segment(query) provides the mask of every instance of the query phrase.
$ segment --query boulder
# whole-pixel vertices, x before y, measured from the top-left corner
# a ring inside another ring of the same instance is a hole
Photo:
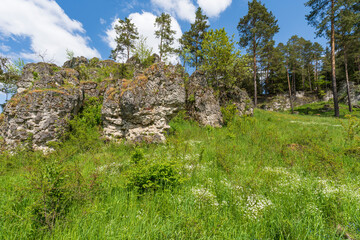
[[[191,117],[202,125],[204,126],[221,127],[222,123],[222,116],[219,99],[215,96],[214,91],[211,87],[209,87],[205,76],[202,72],[196,71],[190,77],[186,87],[187,93],[187,110],[190,116]]]
[[[360,103],[360,85],[357,85],[353,82],[349,82],[350,92],[350,96],[351,104],[354,105],[359,105]],[[340,102],[342,102],[346,104],[348,104],[347,88],[346,83],[345,81],[340,87],[339,94],[338,92]]]
[[[270,111],[283,111],[290,110],[291,108],[290,99],[288,93],[283,93],[285,94],[280,94],[266,98],[264,103],[260,104],[259,105],[260,108]],[[293,100],[293,106],[295,107],[307,104],[316,102],[322,100],[320,99],[319,99],[317,95],[313,93],[308,93],[299,91],[294,95],[292,96]]]
[[[63,68],[75,68],[81,66],[82,64],[86,66],[89,62],[88,59],[82,56],[80,57],[74,57],[71,59],[67,61],[63,64]]]
[[[254,111],[254,106],[253,102],[248,95],[246,91],[237,87],[233,87],[232,89],[222,92],[220,97],[222,106],[225,106],[230,102],[235,105],[236,105],[238,112],[239,115],[241,116],[245,115],[252,116]]]
[[[123,79],[115,80],[110,83],[106,90],[102,109],[104,133],[105,136],[111,139],[126,139],[131,142],[161,142],[165,140],[165,135],[169,127],[168,123],[180,110],[184,109],[185,103],[185,91],[183,78],[184,74],[183,69],[171,65],[169,66],[162,63],[152,65],[142,73],[137,75],[132,80]]]
[[[31,87],[34,83],[34,82],[39,80],[44,81],[50,76],[53,75],[54,71],[58,70],[58,68],[55,64],[39,63],[31,63],[24,66],[22,75],[21,80],[16,83],[17,87],[17,93],[20,93]]]
[[[52,64],[39,63],[37,64],[29,64],[24,67],[23,82],[19,82],[18,86],[24,88],[13,96],[9,102],[5,105],[3,113],[3,120],[0,129],[0,133],[7,148],[12,148],[25,145],[35,150],[41,150],[45,151],[49,150],[49,143],[59,140],[68,127],[68,121],[77,113],[81,106],[83,99],[83,93],[79,86],[78,73],[72,69],[61,69]]]

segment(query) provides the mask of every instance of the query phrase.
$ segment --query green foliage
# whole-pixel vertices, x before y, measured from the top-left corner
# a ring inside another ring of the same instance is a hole
[[[217,30],[211,30],[206,33],[202,44],[203,64],[200,68],[208,75],[210,84],[217,89],[225,89],[229,86],[233,85],[236,78],[231,73],[236,61],[239,57],[240,52],[235,48],[235,43],[233,39],[228,37],[225,29],[221,29]]]
[[[221,107],[221,111],[223,118],[223,122],[225,126],[229,124],[234,120],[236,115],[237,115],[238,111],[236,105],[230,102],[225,107]]]
[[[356,117],[351,115],[346,115],[345,118],[349,120],[341,126],[343,126],[345,131],[346,131],[346,139],[351,142],[355,140],[358,143],[360,143],[360,135],[359,137],[360,131],[360,122],[359,118]]]
[[[189,62],[191,66],[196,68],[197,71],[202,64],[203,59],[202,54],[202,43],[208,28],[209,28],[208,21],[208,17],[203,14],[202,10],[199,6],[195,14],[195,21],[191,25],[190,30],[184,33],[180,40],[181,47],[180,54],[184,62],[184,63]]]
[[[172,46],[174,42],[174,36],[176,32],[176,31],[172,30],[171,27],[171,17],[169,14],[163,13],[155,19],[155,26],[157,29],[155,32],[155,36],[160,39],[159,49],[160,53],[160,62],[164,56],[165,60],[167,57],[175,52],[175,50]]]
[[[39,77],[38,73],[34,71],[32,74],[33,74],[33,76],[34,80],[38,80],[39,78]]]
[[[64,143],[66,147],[71,146],[76,151],[84,152],[92,150],[97,148],[101,143],[100,137],[100,133],[102,122],[102,116],[101,112],[102,106],[102,99],[100,98],[93,97],[87,99],[79,113],[73,119],[69,121],[70,126],[70,130],[68,134],[64,135],[64,139],[69,139]]]
[[[68,163],[64,161],[57,160],[53,154],[49,156],[43,156],[37,159],[28,173],[27,178],[29,182],[28,189],[33,194],[34,202],[30,205],[31,217],[36,230],[39,231],[46,229],[51,232],[54,228],[56,223],[61,220],[63,221],[72,205],[81,203],[92,198],[92,194],[98,191],[95,178],[89,179],[85,179],[82,175],[77,164]]]
[[[152,53],[153,49],[147,45],[147,38],[141,35],[138,41],[132,50],[132,54],[138,58],[141,62],[142,65],[148,66],[150,61],[148,60],[152,60]]]
[[[23,60],[20,59],[12,63],[9,58],[4,57],[0,56],[0,92],[4,92],[6,96],[5,101],[7,101],[9,97],[9,95],[16,93],[16,89],[17,89],[16,85],[17,81],[19,81],[21,77],[22,71],[24,64]]]
[[[210,239],[339,239],[343,237],[336,229],[338,225],[354,239],[360,238],[359,183],[360,164],[358,146],[356,142],[355,125],[345,118],[337,119],[330,117],[309,116],[299,115],[263,111],[255,108],[254,117],[236,117],[224,128],[201,128],[196,123],[185,120],[186,116],[183,112],[169,124],[176,129],[176,134],[169,135],[165,144],[136,145],[96,142],[91,149],[78,151],[77,143],[81,138],[70,139],[54,152],[44,156],[38,152],[16,152],[0,154],[0,239]],[[310,105],[309,114],[316,114],[321,104]],[[347,140],[348,130],[349,122],[353,141]],[[360,116],[360,112],[355,110],[353,116]],[[52,216],[56,216],[55,224],[52,224]],[[45,221],[45,211],[50,221]]]
[[[97,67],[97,66],[100,61],[100,59],[95,57],[93,59],[92,57],[89,61],[89,66],[91,67],[95,67],[93,68]]]
[[[74,58],[74,51],[67,49],[66,50],[67,59],[70,61]]]
[[[111,58],[115,60],[119,58],[126,57],[126,59],[129,59],[131,50],[135,47],[135,41],[139,38],[137,29],[134,23],[133,24],[129,18],[125,18],[125,20],[119,19],[118,25],[115,26],[115,29],[117,36],[115,40],[117,44],[116,48],[115,49],[111,51]]]
[[[139,193],[143,193],[147,191],[154,191],[162,189],[170,189],[179,185],[184,179],[179,174],[179,170],[177,165],[174,161],[166,160],[147,161],[144,157],[142,150],[138,149],[132,156],[132,160],[135,164],[130,168],[132,168],[128,173],[128,178],[127,187],[130,189],[136,189]]]
[[[242,48],[249,47],[248,51],[253,58],[253,75],[254,97],[255,108],[257,103],[257,61],[258,61],[257,57],[261,51],[279,30],[279,25],[278,27],[277,21],[271,11],[269,12],[265,6],[261,2],[256,0],[248,1],[248,13],[244,17],[240,19],[237,28],[239,32],[240,39],[239,43]]]

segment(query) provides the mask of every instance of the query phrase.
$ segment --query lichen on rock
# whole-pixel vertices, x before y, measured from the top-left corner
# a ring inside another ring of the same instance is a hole
[[[204,126],[221,127],[222,123],[222,116],[219,99],[215,95],[214,90],[210,87],[209,87],[207,82],[206,77],[202,72],[197,71],[192,74],[190,78],[186,85],[187,93],[187,109],[188,113],[193,119],[199,123]]]
[[[174,117],[180,110],[184,109],[185,103],[185,91],[183,79],[184,74],[183,70],[175,66],[158,63],[145,70],[143,74],[139,74],[131,80],[125,79],[117,80],[109,84],[104,96],[104,101],[102,110],[104,127],[104,135],[111,139],[124,138],[132,142],[161,142],[165,140],[165,133],[170,128],[168,124],[172,117]]]
[[[58,141],[63,133],[68,129],[68,120],[72,118],[73,114],[76,114],[80,108],[83,100],[83,91],[79,87],[78,72],[71,70],[58,68],[56,65],[43,63],[37,64],[29,64],[25,66],[21,82],[18,83],[19,90],[4,107],[4,119],[0,129],[1,135],[7,148],[13,148],[27,144],[32,149],[45,151],[49,150],[48,144],[54,141]]]

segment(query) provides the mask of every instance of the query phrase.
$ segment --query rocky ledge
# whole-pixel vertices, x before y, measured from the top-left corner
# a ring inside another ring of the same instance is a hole
[[[5,105],[4,110],[0,117],[0,142],[5,149],[12,149],[18,147],[26,147],[36,150],[46,151],[51,150],[52,143],[61,141],[64,134],[69,128],[69,121],[79,112],[87,98],[94,98],[103,99],[102,111],[103,127],[103,136],[110,139],[125,139],[131,142],[161,142],[165,140],[169,126],[169,122],[180,110],[186,110],[192,118],[201,124],[221,128],[222,122],[221,106],[226,106],[228,99],[237,106],[239,114],[252,114],[253,110],[252,102],[244,91],[236,88],[226,93],[215,94],[214,90],[208,86],[206,76],[200,72],[196,72],[186,81],[188,77],[181,66],[167,65],[159,62],[157,57],[153,56],[154,62],[150,67],[146,68],[133,59],[134,63],[121,64],[109,60],[101,61],[95,58],[90,60],[82,57],[66,62],[62,68],[53,64],[41,63],[28,64],[24,67],[22,78],[17,85],[18,89],[16,94]]]

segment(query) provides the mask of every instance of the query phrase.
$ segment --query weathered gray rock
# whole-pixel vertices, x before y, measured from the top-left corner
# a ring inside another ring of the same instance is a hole
[[[108,87],[104,95],[104,99],[102,111],[104,127],[104,135],[111,139],[124,138],[132,142],[160,142],[165,140],[165,134],[169,127],[168,123],[180,110],[184,109],[185,103],[185,91],[183,77],[184,73],[182,69],[174,66],[168,66],[162,63],[152,65],[150,68],[145,70],[143,74],[139,74],[131,80],[124,79],[113,81]]]
[[[42,63],[32,63],[25,66],[24,65],[21,81],[17,81],[17,93],[20,93],[33,86],[33,85],[35,81],[47,79],[47,77],[51,75],[58,69],[56,65],[52,64]]]
[[[83,64],[86,66],[89,62],[88,59],[82,56],[80,57],[75,57],[70,60],[66,61],[63,65],[63,68],[74,68],[78,67]]]
[[[4,140],[5,145],[9,148],[11,148],[27,144],[32,148],[36,150],[49,150],[48,146],[49,142],[58,141],[63,133],[65,132],[68,126],[68,121],[72,118],[73,114],[76,114],[80,108],[83,100],[83,93],[79,86],[78,73],[72,69],[61,69],[56,66],[51,64],[40,63],[38,64],[29,64],[24,67],[23,82],[18,84],[24,89],[18,92],[6,105],[3,112],[4,118],[0,129],[0,133]]]
[[[237,87],[235,87],[232,89],[221,93],[221,105],[224,106],[231,102],[231,103],[236,105],[238,112],[240,116],[246,115],[250,116],[253,115],[254,110],[254,106],[253,102],[248,95],[246,91]]]
[[[275,96],[266,98],[264,103],[260,104],[259,105],[260,108],[270,111],[285,111],[291,109],[290,100],[289,95],[284,93],[285,94],[279,94]],[[295,107],[315,102],[322,100],[320,99],[319,99],[317,95],[312,93],[307,93],[299,91],[293,96],[292,95],[293,101],[293,106]]]
[[[333,95],[332,91],[329,90],[325,92],[324,96],[322,96],[321,100],[327,102],[328,102],[328,101],[333,99]]]
[[[350,100],[352,105],[360,105],[360,85],[357,85],[353,82],[349,82],[350,92]],[[339,100],[344,103],[347,104],[348,104],[347,88],[346,83],[343,83],[340,88],[339,93]]]
[[[191,117],[202,125],[207,126],[217,127],[221,127],[223,121],[222,116],[219,99],[214,95],[214,90],[208,86],[206,78],[204,74],[200,71],[196,71],[190,77],[186,87],[187,91],[187,111]]]

